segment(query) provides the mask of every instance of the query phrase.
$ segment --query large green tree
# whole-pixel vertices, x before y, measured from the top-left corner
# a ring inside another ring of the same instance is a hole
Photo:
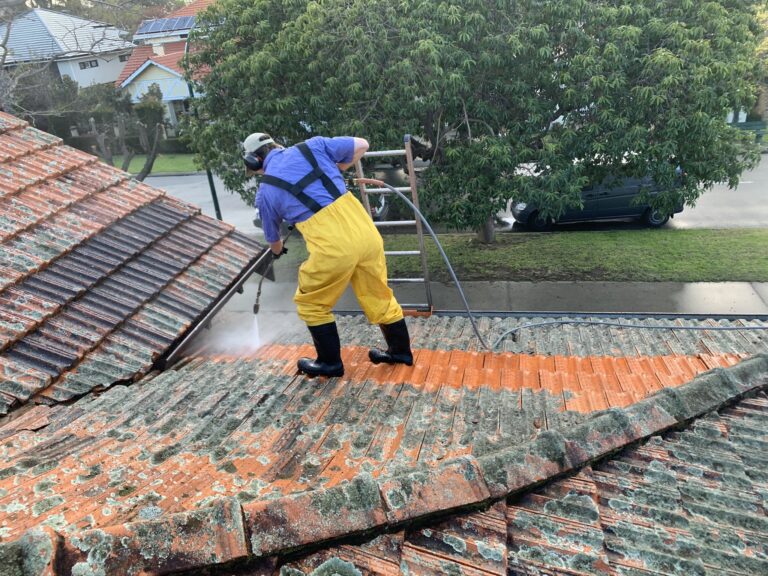
[[[673,204],[682,196],[689,204],[716,181],[736,185],[740,174],[759,158],[749,136],[725,124],[726,111],[752,107],[759,70],[755,50],[761,31],[754,14],[764,0],[376,0],[220,0],[199,19],[190,66],[200,81],[199,118],[191,127],[190,137],[204,163],[220,174],[229,188],[251,195],[239,163],[239,142],[251,131],[268,131],[291,142],[315,134],[354,134],[368,138],[376,148],[397,146],[406,132],[421,136],[433,161],[426,177],[426,197],[433,214],[454,226],[479,228],[510,198],[534,202],[552,217],[578,202],[583,184],[612,175],[651,176],[670,190],[655,200],[661,206]],[[673,188],[678,164],[688,173],[682,188]]]

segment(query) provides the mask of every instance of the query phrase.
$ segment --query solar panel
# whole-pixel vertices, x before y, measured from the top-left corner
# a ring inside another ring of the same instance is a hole
[[[154,21],[155,20],[143,20],[140,24],[137,30],[136,34],[141,34],[146,33],[151,25]]]
[[[191,29],[195,20],[194,16],[182,16],[184,17],[165,18],[161,18],[150,20],[143,20],[135,34],[145,34],[165,32],[170,31]]]

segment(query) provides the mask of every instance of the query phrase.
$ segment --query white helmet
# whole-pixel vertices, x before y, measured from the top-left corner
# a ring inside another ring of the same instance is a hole
[[[269,144],[274,143],[274,140],[268,134],[256,132],[249,135],[243,142],[243,148],[246,154],[253,154],[263,146]]]

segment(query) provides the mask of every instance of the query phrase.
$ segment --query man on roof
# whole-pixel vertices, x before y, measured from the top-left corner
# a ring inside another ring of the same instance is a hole
[[[253,133],[242,142],[247,175],[262,175],[256,199],[266,240],[276,258],[285,252],[278,228],[282,221],[295,225],[305,239],[309,257],[299,268],[297,289],[294,298],[299,316],[308,326],[317,354],[317,359],[301,358],[298,362],[298,370],[310,376],[342,376],[344,372],[340,351],[340,341],[332,309],[350,283],[369,322],[379,324],[387,344],[387,350],[372,348],[368,356],[373,363],[413,364],[409,335],[402,310],[387,282],[387,273],[382,238],[363,206],[346,188],[342,172],[355,164],[370,147],[365,139],[354,137],[315,137],[289,148],[280,147],[267,133]]]

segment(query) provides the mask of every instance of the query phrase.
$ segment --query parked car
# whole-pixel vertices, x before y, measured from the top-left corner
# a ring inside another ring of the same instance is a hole
[[[651,195],[659,191],[650,178],[624,178],[617,184],[602,183],[587,185],[581,192],[583,207],[570,208],[555,220],[543,217],[536,206],[523,202],[512,202],[512,213],[516,221],[535,231],[547,230],[555,223],[559,223],[622,219],[640,219],[649,226],[655,228],[661,227],[675,214],[682,212],[683,208],[682,200],[671,213],[665,213],[653,208],[647,203],[639,203],[635,200],[640,194],[642,188],[651,188]]]

